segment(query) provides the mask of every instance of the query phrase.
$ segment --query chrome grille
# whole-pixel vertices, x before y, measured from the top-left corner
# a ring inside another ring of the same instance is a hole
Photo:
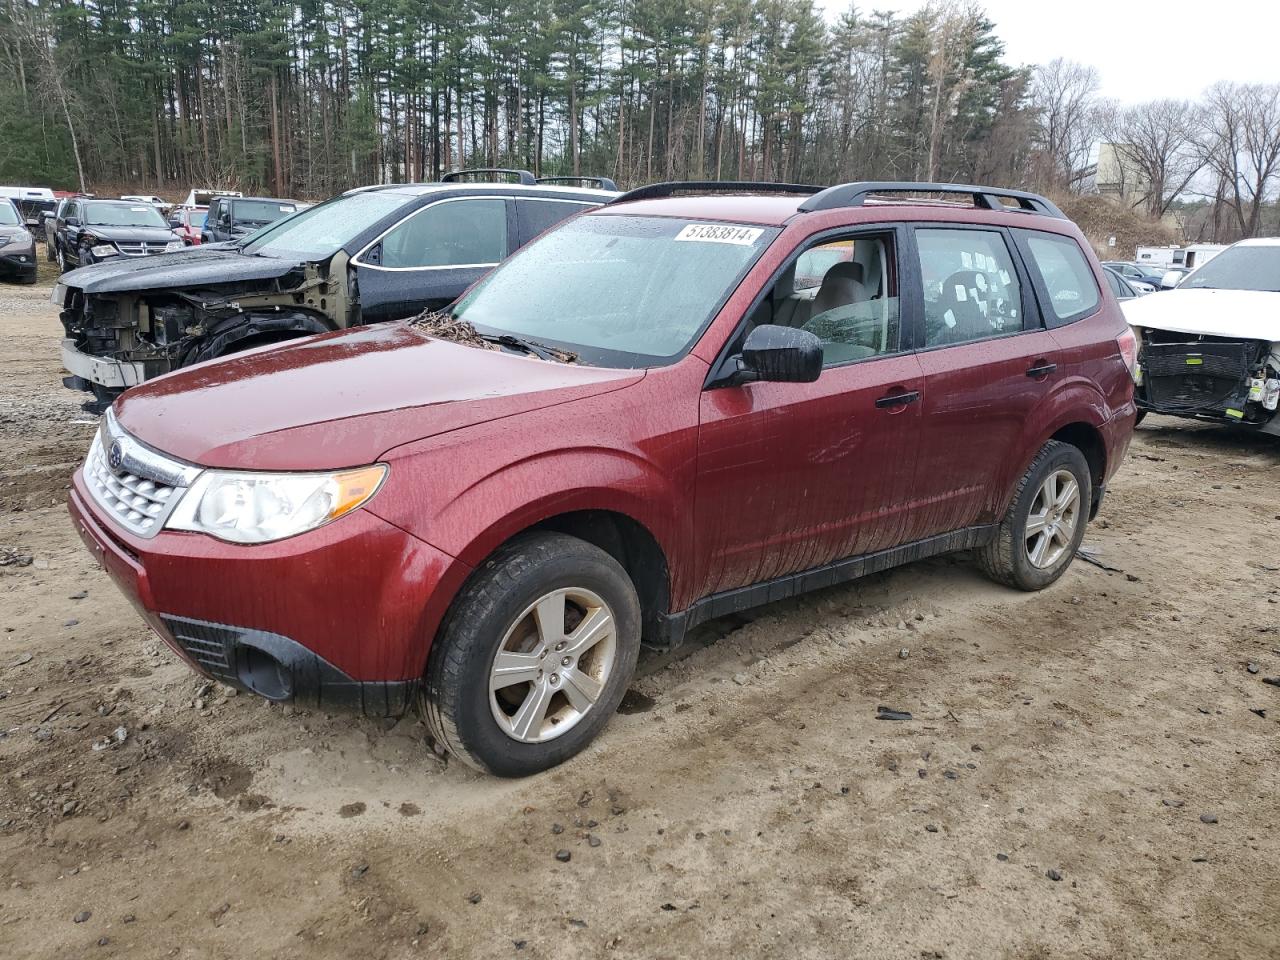
[[[144,446],[124,432],[115,421],[114,415],[108,410],[90,449],[83,471],[85,483],[92,496],[122,527],[139,536],[149,538],[157,534],[189,485],[201,471],[198,467],[165,456]]]
[[[131,256],[139,256],[162,253],[167,243],[161,242],[116,242],[116,246],[123,254]]]

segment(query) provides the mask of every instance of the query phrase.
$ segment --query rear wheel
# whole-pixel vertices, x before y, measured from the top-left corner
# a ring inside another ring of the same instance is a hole
[[[989,576],[1006,585],[1029,591],[1043,589],[1061,577],[1071,562],[1083,538],[1091,507],[1092,480],[1088,464],[1078,447],[1051,440],[1041,450],[1020,481],[994,541],[978,552],[979,563]]]
[[[634,586],[619,563],[602,549],[558,532],[522,536],[497,551],[464,587],[431,651],[421,702],[431,733],[450,753],[474,767],[500,776],[525,776],[550,768],[575,755],[594,739],[615,711],[631,679],[639,652],[641,622],[640,607]]]

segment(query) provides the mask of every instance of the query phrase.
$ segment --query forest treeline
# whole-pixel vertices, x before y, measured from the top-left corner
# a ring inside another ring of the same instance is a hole
[[[942,1],[903,16],[852,8],[830,23],[806,0],[0,0],[0,182],[143,185],[160,191],[200,183],[316,199],[352,186],[390,180],[430,180],[461,166],[520,166],[542,175],[605,174],[626,185],[671,178],[760,179],[824,183],[850,179],[970,180],[1065,191],[1085,185],[1099,138],[1135,144],[1124,166],[1138,183],[1130,203],[1156,216],[1192,187],[1205,190],[1237,232],[1256,232],[1280,171],[1280,96],[1275,88],[1221,85],[1200,104],[1164,100],[1124,110],[1098,99],[1096,72],[1067,60],[1030,68],[1009,63],[995,27],[978,5]],[[1258,102],[1248,118],[1234,106],[1245,93]]]

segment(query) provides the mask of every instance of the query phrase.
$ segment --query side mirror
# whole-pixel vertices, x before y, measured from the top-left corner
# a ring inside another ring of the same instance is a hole
[[[759,325],[747,335],[739,362],[738,382],[759,381],[808,383],[816,381],[821,373],[823,358],[823,349],[820,339],[810,332],[795,328],[776,325]]]
[[[1167,290],[1172,289],[1178,286],[1185,275],[1178,270],[1166,272],[1161,280],[1160,285],[1161,289]]]

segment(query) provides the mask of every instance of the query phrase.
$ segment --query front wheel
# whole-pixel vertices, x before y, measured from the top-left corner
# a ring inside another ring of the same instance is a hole
[[[636,590],[620,564],[606,552],[582,540],[556,532],[523,535],[500,549],[474,574],[457,599],[430,653],[421,702],[430,732],[450,753],[477,769],[508,778],[544,771],[577,754],[599,734],[618,706],[634,672],[640,646],[641,612]]]
[[[1059,579],[1070,564],[1083,538],[1091,507],[1092,480],[1088,463],[1078,447],[1050,440],[1040,451],[1020,481],[995,539],[978,552],[979,563],[987,574],[1000,583],[1028,591],[1043,589]]]

